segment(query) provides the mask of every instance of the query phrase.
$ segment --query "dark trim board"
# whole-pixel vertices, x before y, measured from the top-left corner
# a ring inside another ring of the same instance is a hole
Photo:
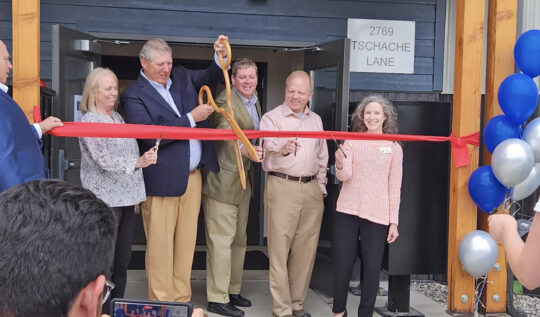
[[[260,48],[300,48],[347,37],[347,18],[406,20],[416,21],[415,44],[415,73],[410,75],[400,74],[351,74],[351,89],[438,92],[442,90],[443,77],[446,0],[311,0],[308,6],[304,0],[276,1],[226,0],[217,2],[212,0],[156,0],[152,1],[138,0],[41,0],[40,12],[41,24],[41,77],[46,82],[51,79],[52,25],[56,24],[101,37],[139,41],[155,36],[165,37],[169,41],[187,43],[210,44],[218,34],[226,34],[230,36],[233,46]],[[12,27],[11,22],[12,0],[0,0],[0,36],[11,50]]]
[[[180,5],[179,1],[167,0],[155,0],[151,1],[137,0],[118,0],[114,1],[106,0],[69,0],[69,7],[85,7],[92,6],[105,9],[127,9],[161,11],[167,11],[175,13],[183,12],[194,13],[202,12],[270,16],[281,16],[316,17],[341,18],[345,16],[353,18],[385,18],[389,11],[393,11],[394,19],[413,19],[417,21],[433,21],[436,13],[430,8],[437,4],[436,0],[424,1],[393,0],[379,1],[346,1],[322,0],[310,1],[308,6],[305,0],[274,1],[226,0],[218,2],[211,0],[182,0]],[[42,5],[53,7],[66,5],[66,1],[58,0],[41,0]],[[401,6],[400,10],[396,10],[396,5]]]
[[[432,87],[433,75],[391,74],[367,73],[351,73],[350,84],[350,90],[393,91],[431,91]]]
[[[317,42],[286,41],[255,40],[251,39],[237,39],[231,38],[229,42],[232,47],[250,47],[273,48],[273,47],[280,48],[298,48],[309,47],[317,45]],[[129,34],[125,33],[92,32],[91,32],[90,35],[100,38],[115,40],[140,41],[145,41],[158,35]],[[211,45],[215,42],[215,37],[208,38],[200,37],[165,36],[159,36],[168,42],[177,43],[204,44]],[[421,47],[425,49],[427,48]]]

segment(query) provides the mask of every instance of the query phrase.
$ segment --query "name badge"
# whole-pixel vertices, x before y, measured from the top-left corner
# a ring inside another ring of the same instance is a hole
[[[379,147],[379,150],[381,154],[391,154],[392,152],[392,148],[389,146],[383,146]]]

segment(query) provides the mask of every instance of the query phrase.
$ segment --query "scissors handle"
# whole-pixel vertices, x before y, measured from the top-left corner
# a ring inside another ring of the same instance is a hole
[[[227,60],[224,60],[222,55],[221,52],[222,51],[216,51],[217,57],[218,55],[218,60],[220,65],[223,70],[227,70],[230,64],[232,59],[231,57],[232,53],[231,52],[231,48],[228,40],[222,39],[221,42],[221,44],[225,45],[225,46],[227,50]]]
[[[207,85],[204,85],[200,88],[198,96],[199,105],[204,104],[203,98],[205,93],[206,93],[207,97],[207,104],[209,104],[213,107],[215,111],[222,114],[225,113],[225,109],[223,109],[217,106],[212,96],[211,90],[210,89]]]

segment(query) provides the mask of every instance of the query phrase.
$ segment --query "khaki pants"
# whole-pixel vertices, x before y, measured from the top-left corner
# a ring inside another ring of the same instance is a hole
[[[182,196],[174,197],[148,196],[146,201],[141,204],[144,227],[147,241],[146,258],[146,272],[148,280],[148,295],[150,300],[189,302],[191,298],[191,290],[190,281],[197,231],[197,222],[201,201],[201,173],[196,170],[189,175],[186,192]]]
[[[203,195],[203,207],[205,220],[206,244],[207,251],[206,264],[207,298],[208,302],[229,303],[229,294],[240,294],[247,239],[246,232],[249,210],[249,204],[251,196],[251,187],[248,181],[247,187],[243,194],[240,204],[236,205],[229,204],[218,201],[206,195]]]
[[[306,184],[283,179],[275,176],[268,176],[265,193],[265,214],[268,227],[268,249],[270,261],[270,288],[273,299],[273,313],[277,316],[291,315],[293,310],[302,310],[313,268],[324,207],[322,192],[316,179]]]

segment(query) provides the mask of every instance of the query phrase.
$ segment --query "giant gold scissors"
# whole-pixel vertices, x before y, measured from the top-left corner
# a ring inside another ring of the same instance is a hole
[[[227,40],[222,40],[222,44],[226,45],[227,51],[227,60],[225,61],[222,56],[221,52],[217,52],[219,62],[223,72],[226,88],[226,92],[227,108],[221,108],[216,105],[211,93],[211,91],[209,87],[205,85],[201,87],[198,96],[199,104],[203,104],[203,99],[205,92],[207,96],[207,103],[213,107],[215,111],[224,116],[231,128],[238,138],[238,140],[233,141],[236,159],[240,178],[243,189],[246,190],[246,177],[242,159],[240,154],[239,141],[242,143],[252,161],[258,161],[258,156],[255,149],[235,120],[231,103],[231,91],[229,78],[227,70],[232,59],[230,44]]]

